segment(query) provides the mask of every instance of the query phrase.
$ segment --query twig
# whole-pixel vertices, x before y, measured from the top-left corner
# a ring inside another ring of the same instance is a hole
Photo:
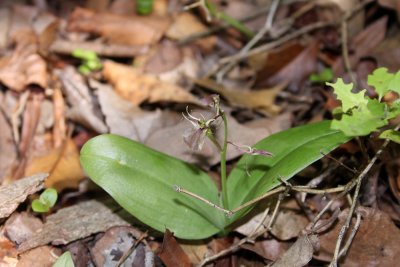
[[[225,57],[220,59],[219,64],[225,64],[230,61],[235,60],[240,60],[259,53],[265,52],[293,39],[294,39],[307,33],[324,27],[340,25],[341,22],[347,20],[364,8],[368,4],[375,0],[366,0],[358,5],[350,12],[344,16],[337,22],[319,22],[308,25],[275,41],[271,42],[255,48],[251,50],[245,55],[241,55],[237,54],[232,56]]]
[[[354,76],[352,71],[350,62],[349,58],[348,43],[348,35],[347,24],[347,20],[343,20],[341,24],[341,29],[342,49],[342,54],[343,60],[345,67],[346,70],[349,75],[350,79],[355,87],[357,87],[357,82]]]
[[[264,25],[258,33],[242,48],[238,54],[242,56],[247,54],[250,49],[255,45],[256,45],[261,38],[270,31],[272,27],[272,23],[276,12],[279,5],[280,0],[274,0],[271,6]],[[227,72],[231,70],[233,66],[237,63],[237,60],[232,60],[220,70],[217,74],[217,82],[220,83]]]
[[[342,250],[341,250],[339,254],[339,258],[346,255],[347,252],[350,247],[351,244],[358,230],[361,223],[361,215],[358,211],[357,214],[356,222],[352,230],[351,234]]]
[[[330,265],[331,266],[337,266],[337,262],[339,259],[339,255],[341,244],[349,227],[358,201],[361,185],[363,180],[381,154],[382,154],[384,149],[386,148],[390,141],[390,140],[386,139],[381,147],[375,155],[364,169],[355,180],[356,182],[356,186],[352,200],[352,203],[350,207],[348,215],[344,224],[342,227],[336,244],[335,253]]]
[[[141,241],[146,238],[148,234],[147,231],[146,232],[140,235],[139,237],[132,245],[122,256],[119,260],[117,264],[116,263],[116,267],[120,267],[133,252]]]

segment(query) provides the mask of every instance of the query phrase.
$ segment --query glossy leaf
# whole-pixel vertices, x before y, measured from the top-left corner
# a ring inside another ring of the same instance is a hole
[[[81,163],[90,178],[107,192],[125,209],[144,223],[157,230],[163,232],[168,229],[172,231],[176,237],[187,239],[203,239],[221,231],[226,223],[224,215],[215,209],[196,199],[174,191],[173,186],[176,185],[195,193],[215,203],[219,203],[217,188],[208,175],[196,168],[182,161],[151,149],[141,144],[117,135],[100,135],[88,141],[81,150]]]
[[[244,155],[232,171],[227,181],[229,209],[233,209],[265,193],[281,184],[280,177],[286,181],[303,169],[322,157],[324,153],[328,153],[340,145],[351,139],[345,136],[341,131],[330,129],[330,121],[323,121],[318,123],[297,127],[272,135],[257,143],[254,147],[258,149],[266,150],[273,153],[274,157],[268,157]],[[249,210],[248,208],[235,214],[231,220],[233,221]]]

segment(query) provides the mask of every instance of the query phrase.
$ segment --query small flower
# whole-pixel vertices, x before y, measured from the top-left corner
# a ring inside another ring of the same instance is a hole
[[[184,118],[192,124],[193,128],[188,129],[184,132],[183,137],[184,142],[189,146],[189,148],[195,151],[201,150],[205,141],[205,137],[210,134],[212,134],[212,131],[210,127],[211,125],[215,120],[214,118],[207,120],[204,117],[200,119],[190,114],[190,113],[187,106],[186,110],[187,116],[183,114]]]

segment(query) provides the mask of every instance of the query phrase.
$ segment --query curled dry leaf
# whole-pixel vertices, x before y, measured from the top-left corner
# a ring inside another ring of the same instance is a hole
[[[135,105],[138,105],[146,100],[151,103],[163,101],[167,101],[185,103],[190,103],[199,104],[198,100],[186,90],[176,85],[161,81],[154,76],[149,74],[146,74],[136,68],[117,63],[110,61],[106,61],[104,64],[103,71],[104,77],[111,83],[118,94]]]
[[[101,114],[99,108],[93,103],[93,99],[90,93],[89,89],[82,76],[72,67],[68,66],[62,70],[57,73],[61,81],[62,85],[62,89],[66,96],[68,102],[73,107],[67,111],[67,116],[74,120],[99,133],[105,133],[108,131],[107,127],[104,123],[100,118]]]
[[[188,267],[192,266],[190,261],[189,258],[185,252],[181,247],[171,232],[167,229],[165,230],[163,242],[161,249],[157,254],[162,260],[167,267],[173,267],[177,266],[182,267]]]
[[[49,174],[41,173],[20,179],[8,185],[0,186],[0,218],[5,218],[9,216],[18,206],[22,202],[26,199],[28,195],[32,194],[42,189],[45,180]]]
[[[54,188],[59,192],[66,188],[77,189],[81,180],[85,177],[80,165],[79,156],[79,152],[75,144],[72,139],[68,139],[62,146],[54,149],[44,156],[34,158],[29,162],[25,173],[28,175],[40,172],[46,172],[50,173],[49,177],[46,181],[46,187],[50,187]]]
[[[186,12],[182,12],[175,18],[173,22],[168,29],[166,33],[166,37],[176,40],[183,40],[191,35],[203,32],[207,30],[207,27],[199,21],[197,17],[190,13]],[[209,36],[195,41],[195,43],[207,51],[211,51],[215,45],[217,40],[216,36]]]
[[[399,230],[387,214],[372,208],[361,207],[357,210],[361,213],[363,219],[350,248],[346,256],[341,263],[344,266],[397,266],[398,262],[397,255],[400,255],[400,248],[398,245],[400,242],[400,234]],[[320,234],[321,248],[320,253],[315,257],[320,260],[329,261],[332,259],[332,252],[334,251],[338,234],[348,215],[348,210],[343,210],[339,216],[339,221],[331,231]],[[355,219],[349,229],[354,225]]]
[[[144,16],[126,16],[104,13],[95,13],[89,10],[78,8],[77,7],[71,15],[68,21],[67,31],[76,31],[97,34],[107,39],[111,43],[133,45],[148,45],[153,44],[159,41],[166,30],[170,23],[170,19],[168,17]]]
[[[38,85],[43,88],[46,88],[48,83],[48,76],[46,68],[46,63],[42,57],[38,54],[37,35],[30,29],[21,29],[13,36],[16,47],[12,54],[4,57],[0,59],[0,82],[9,88],[16,91],[22,91],[29,85],[33,84]]]
[[[263,113],[270,116],[278,114],[281,110],[280,107],[274,104],[277,95],[286,87],[287,83],[282,83],[268,89],[255,90],[249,91],[245,91],[238,89],[230,89],[226,88],[207,78],[195,80],[195,83],[208,89],[212,90],[227,99],[229,103],[235,106],[247,108],[254,109]]]

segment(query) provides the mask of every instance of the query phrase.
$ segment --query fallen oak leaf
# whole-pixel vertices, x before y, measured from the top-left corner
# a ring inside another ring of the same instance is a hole
[[[163,101],[167,101],[183,103],[191,103],[200,105],[200,101],[183,88],[171,83],[159,81],[155,75],[146,74],[142,71],[132,67],[110,61],[106,61],[103,65],[103,74],[106,80],[107,80],[113,85],[116,92],[124,98],[135,105],[139,105],[145,101],[152,103]]]

